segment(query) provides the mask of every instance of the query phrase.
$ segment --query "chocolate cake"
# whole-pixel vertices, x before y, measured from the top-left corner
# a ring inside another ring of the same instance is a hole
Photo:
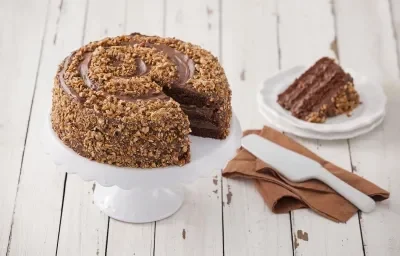
[[[351,75],[345,72],[334,60],[327,57],[324,57],[319,60],[291,84],[285,91],[278,95],[278,103],[284,108],[291,111],[292,115],[300,119],[311,122],[320,123],[325,122],[327,117],[331,117],[345,113],[350,114],[360,103],[359,95],[355,89]]]
[[[231,92],[223,69],[216,58],[209,52],[195,45],[173,38],[164,38],[156,36],[149,36],[133,33],[133,34],[110,38],[90,43],[73,52],[60,63],[54,82],[51,118],[53,130],[66,145],[82,156],[100,162],[120,166],[143,168],[163,167],[173,165],[184,165],[190,161],[190,147],[189,134],[218,139],[225,139],[229,133],[231,114]]]

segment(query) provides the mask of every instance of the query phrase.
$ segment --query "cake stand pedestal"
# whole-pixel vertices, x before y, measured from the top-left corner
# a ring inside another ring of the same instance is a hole
[[[115,186],[109,187],[99,186],[97,183],[94,195],[94,202],[105,214],[115,219],[126,222],[139,223],[145,223],[166,218],[174,213],[179,209],[183,202],[184,198],[183,187],[171,188],[162,188],[148,189],[134,188],[130,190],[121,189]]]
[[[52,129],[48,118],[42,140],[46,155],[50,156],[59,169],[71,174],[76,174],[86,181],[96,181],[94,196],[94,202],[105,214],[116,220],[133,223],[146,223],[166,218],[178,211],[184,200],[184,190],[183,185],[189,184],[199,178],[209,176],[213,170],[222,169],[235,154],[240,145],[242,135],[240,125],[237,118],[233,115],[230,135],[224,140],[219,140],[190,136],[191,144],[191,162],[181,167],[176,166],[148,169],[139,169],[113,166],[92,161],[77,154],[71,149],[63,144]]]

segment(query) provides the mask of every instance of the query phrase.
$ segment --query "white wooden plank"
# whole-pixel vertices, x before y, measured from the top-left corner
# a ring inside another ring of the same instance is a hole
[[[256,100],[256,90],[259,83],[264,79],[278,71],[279,65],[277,38],[277,22],[275,1],[236,1],[222,1],[222,61],[233,92],[233,108],[241,123],[243,129],[259,128],[265,123],[258,112]],[[223,195],[224,205],[223,209],[224,227],[224,251],[226,256],[237,255],[292,255],[292,249],[289,214],[274,215],[267,207],[251,182],[223,179]]]
[[[165,29],[166,36],[179,38],[201,46],[210,51],[217,57],[219,57],[219,19],[220,15],[219,10],[219,5],[218,1],[212,0],[198,1],[190,2],[182,0],[166,0]]]
[[[0,87],[0,208],[0,255],[5,255],[7,251],[19,179],[21,165],[21,161],[23,154],[30,110],[35,83],[37,68],[39,62],[43,36],[45,29],[45,22],[47,6],[47,0],[43,0],[36,3],[38,9],[32,10],[32,3],[28,3],[24,5],[22,1],[2,1],[0,11],[0,76],[2,80]],[[30,26],[31,30],[27,32],[27,27],[20,25],[28,22],[31,18]],[[25,15],[26,19],[22,21],[20,17]],[[28,46],[25,42],[30,42]]]
[[[366,255],[400,255],[400,186],[400,174],[398,170],[398,158],[400,154],[400,123],[398,115],[400,92],[399,69],[399,61],[396,55],[396,48],[390,13],[389,1],[375,1],[371,0],[365,1],[358,0],[350,2],[342,0],[336,0],[337,25],[340,53],[340,57],[343,64],[378,80],[383,86],[388,97],[387,112],[384,123],[377,129],[367,135],[351,140],[351,155],[357,173],[391,192],[389,200],[379,204],[376,210],[369,214],[361,214],[361,225]],[[399,11],[393,9],[394,16]]]
[[[279,70],[279,56],[277,41],[277,21],[275,1],[271,0],[265,1],[256,0],[248,1],[228,1],[222,1],[222,61],[233,91],[233,109],[240,121],[243,130],[251,128],[261,128],[264,123],[263,117],[259,114],[256,99],[256,91],[259,83]]]
[[[125,12],[125,32],[128,33],[138,32],[143,34],[152,35],[162,35],[164,26],[164,6],[165,0],[135,0],[133,1],[127,1],[127,4]]]
[[[188,185],[188,189],[185,190],[185,200],[182,206],[177,213],[166,219],[156,223],[155,236],[155,255],[218,255],[222,255],[223,250],[222,233],[222,229],[220,187],[220,181],[215,171],[215,178],[202,178],[192,184]],[[215,179],[217,185],[214,185],[213,179]]]
[[[154,223],[140,224],[129,224],[110,219],[108,235],[108,240],[107,255],[129,256],[134,255],[138,256],[147,255],[153,255],[154,247]],[[124,27],[127,34],[135,32],[150,35],[162,35],[163,31],[163,0],[137,0],[133,1],[127,1],[126,5]]]
[[[111,219],[110,220],[108,240],[107,255],[114,256],[114,255],[121,256],[130,256],[134,255],[136,256],[149,255],[153,256],[154,246],[154,223],[138,224],[133,224],[121,222]]]
[[[84,44],[94,41],[102,39],[106,37],[118,36],[124,33],[124,25],[125,19],[124,15],[125,11],[125,0],[116,0],[112,2],[112,12],[110,9],[110,2],[105,0],[88,0],[88,10],[86,23],[86,27],[84,33]]]
[[[68,175],[66,187],[62,219],[59,238],[58,251],[58,255],[84,255],[105,255],[108,229],[108,216],[101,212],[97,206],[93,203],[93,194],[95,187],[93,182],[83,182],[78,175]],[[88,5],[86,23],[84,34],[84,44],[110,36],[115,36],[123,33],[124,26],[124,14],[125,0],[117,0],[112,2],[112,12],[110,12],[110,6],[108,1],[89,0]],[[81,8],[85,8],[85,4],[81,3]]]
[[[92,182],[83,182],[78,175],[68,175],[65,192],[63,212],[62,216],[59,239],[57,255],[61,256],[78,255],[105,255],[108,224],[108,217],[99,210],[97,206],[93,204],[93,194],[95,187]]]
[[[389,5],[391,13],[392,23],[393,28],[395,33],[395,39],[397,43],[397,50],[398,58],[400,55],[400,41],[399,43],[400,37],[400,1],[396,0],[389,0]]]
[[[222,255],[223,251],[222,230],[222,219],[220,189],[220,171],[218,170],[188,186],[186,191],[184,204],[178,212],[169,218],[156,223],[155,238],[155,255]],[[218,1],[209,0],[203,1],[190,2],[182,0],[175,0],[173,1],[167,1],[165,31],[167,36],[172,36],[200,45],[210,51],[217,57],[219,54],[219,10]],[[216,185],[213,180],[218,183]]]
[[[80,1],[64,1],[62,8],[59,1],[51,1],[49,7],[49,15],[44,42],[42,58],[39,71],[36,91],[26,146],[17,200],[9,255],[55,255],[59,228],[64,179],[65,175],[57,170],[49,158],[42,152],[42,134],[51,103],[51,89],[53,85],[53,80],[58,64],[71,50],[79,46],[81,42],[81,35],[83,24],[84,12],[81,8]],[[31,28],[30,23],[35,23],[37,18],[29,17],[32,10],[42,10],[40,15],[44,15],[41,7],[28,4],[25,15],[27,22],[24,26],[28,34],[38,33]],[[30,41],[21,37],[25,45]],[[26,60],[30,56],[21,56]],[[23,6],[22,2],[19,7]]]
[[[291,67],[300,64],[311,65],[318,59],[324,56],[335,57],[335,52],[331,50],[335,44],[335,29],[333,12],[330,0],[308,0],[304,2],[286,0],[278,2],[279,27],[281,58],[282,69]],[[295,255],[363,255],[361,236],[357,214],[352,217],[345,225],[336,223],[330,220],[323,218],[309,210],[297,210],[292,212],[292,227],[295,251]],[[347,141],[343,140],[333,142],[306,140],[295,138],[299,141],[322,157],[348,170],[351,170],[349,154]],[[301,234],[308,234],[308,239],[302,239]]]

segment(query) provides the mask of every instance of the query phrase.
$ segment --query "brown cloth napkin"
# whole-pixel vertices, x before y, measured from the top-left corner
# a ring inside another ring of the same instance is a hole
[[[292,210],[303,208],[310,208],[320,215],[337,222],[346,222],[353,214],[357,212],[357,208],[325,184],[316,180],[310,180],[303,182],[295,183],[288,180],[281,175],[266,163],[258,159],[243,148],[240,148],[237,154],[227,165],[223,172],[223,176],[229,178],[243,178],[254,179],[256,187],[270,209],[275,213],[286,213]],[[373,198],[376,201],[381,201],[389,198],[389,193],[372,183],[323,159],[293,140],[281,133],[269,127],[264,126],[263,130],[253,130],[245,131],[243,135],[253,134],[257,134],[267,139],[288,149],[303,155],[319,163],[328,171],[357,189]]]

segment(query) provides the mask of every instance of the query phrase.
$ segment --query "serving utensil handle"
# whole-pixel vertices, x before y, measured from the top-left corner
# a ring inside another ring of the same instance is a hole
[[[338,178],[334,175],[325,170],[316,174],[315,178],[323,182],[345,198],[349,201],[355,206],[363,212],[367,213],[372,211],[375,207],[375,201],[367,195],[361,192],[355,188]]]

